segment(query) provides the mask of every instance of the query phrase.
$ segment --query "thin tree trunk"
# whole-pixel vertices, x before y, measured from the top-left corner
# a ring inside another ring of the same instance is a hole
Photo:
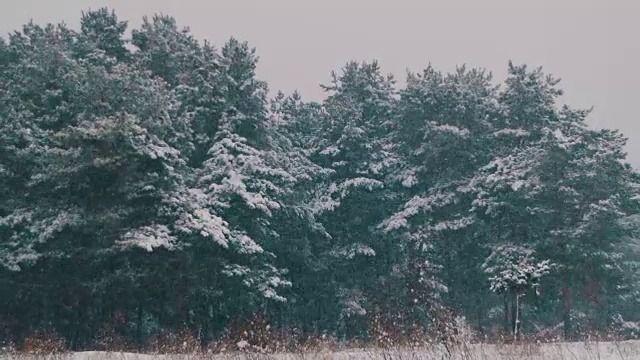
[[[481,301],[477,301],[478,306],[476,308],[476,312],[478,324],[478,330],[481,335],[484,335],[483,312],[482,306],[479,304],[483,303]]]
[[[514,342],[518,340],[520,335],[520,331],[521,325],[520,327],[521,321],[520,317],[521,303],[520,299],[522,295],[523,294],[517,294],[516,292],[515,297],[515,311],[514,332]]]
[[[571,319],[570,315],[571,311],[570,292],[569,287],[569,281],[567,273],[565,272],[563,279],[561,296],[562,298],[562,310],[563,320],[564,336],[565,340],[569,340],[572,336],[572,328]]]
[[[176,290],[177,299],[178,327],[181,330],[185,330],[187,326],[188,322],[188,316],[186,306],[186,297],[188,289],[186,269],[187,261],[184,254],[179,258],[179,264],[178,285]]]
[[[203,319],[201,320],[200,331],[200,345],[202,350],[205,351],[209,341],[209,324],[210,320],[209,316],[203,316]]]
[[[511,301],[511,311],[510,328],[512,335],[515,336],[516,329],[517,313],[517,294],[514,290],[510,293]]]
[[[510,315],[509,304],[509,300],[508,293],[505,293],[504,298],[504,331],[506,335],[510,330],[510,318],[509,313]]]
[[[142,338],[143,318],[144,311],[142,303],[142,301],[140,301],[138,306],[137,313],[136,340],[137,346],[139,351],[142,350],[143,344]]]

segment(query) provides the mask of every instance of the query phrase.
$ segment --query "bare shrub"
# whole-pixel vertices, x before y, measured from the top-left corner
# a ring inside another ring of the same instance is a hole
[[[323,334],[321,335],[309,336],[302,339],[296,346],[296,350],[299,352],[309,352],[332,351],[338,351],[343,348],[343,347],[335,336]]]
[[[317,351],[320,349],[325,350],[336,350],[340,347],[339,343],[335,337],[327,335],[308,336],[295,329],[291,330],[285,330],[276,328],[270,325],[262,315],[254,315],[249,318],[237,322],[228,327],[224,336],[210,343],[207,348],[210,353],[221,353],[237,351],[243,353],[255,353],[268,354],[281,353],[285,352],[298,354]]]
[[[369,343],[377,348],[388,349],[400,346],[405,347],[417,347],[424,346],[428,340],[428,335],[425,327],[415,321],[410,322],[406,322],[400,314],[389,316],[384,316],[377,314],[371,317],[368,330],[370,336]]]
[[[147,350],[156,354],[175,354],[196,353],[201,351],[200,343],[196,337],[190,332],[186,330],[183,330],[176,334],[172,334],[168,332],[162,332],[152,335],[148,341]]]
[[[270,325],[262,315],[254,314],[248,318],[236,322],[230,325],[222,339],[218,341],[218,347],[223,346],[226,350],[234,351],[264,353],[271,353],[283,349],[286,345],[283,341],[282,337],[277,336],[276,332]]]
[[[41,355],[44,354],[60,354],[65,353],[67,349],[65,340],[53,333],[36,332],[26,337],[21,351],[31,354]]]
[[[125,351],[131,349],[131,345],[127,339],[127,338],[117,333],[113,327],[106,325],[101,328],[98,333],[96,341],[98,349],[104,351]]]
[[[0,355],[16,353],[18,350],[16,344],[11,341],[4,343],[0,346]]]

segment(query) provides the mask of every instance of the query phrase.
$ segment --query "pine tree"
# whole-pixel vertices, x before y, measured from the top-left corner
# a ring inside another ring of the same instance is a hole
[[[258,56],[248,44],[232,38],[218,50],[208,42],[200,42],[170,16],[154,15],[125,39],[127,24],[106,8],[82,13],[78,32],[62,24],[41,26],[30,23],[0,42],[0,294],[0,341],[20,342],[37,331],[61,335],[72,350],[114,346],[103,341],[116,338],[141,351],[151,336],[183,336],[185,330],[205,345],[213,338],[257,340],[251,319],[266,321],[260,335],[277,330],[295,337],[323,334],[381,342],[422,339],[431,334],[446,344],[466,317],[481,334],[503,322],[505,330],[523,334],[563,327],[568,338],[596,330],[633,336],[638,304],[640,175],[625,162],[625,138],[617,131],[592,129],[586,124],[590,111],[558,106],[559,80],[541,70],[509,63],[507,80],[498,87],[485,70],[462,67],[447,75],[429,67],[420,73],[409,73],[406,87],[397,91],[393,76],[384,76],[377,62],[350,62],[332,76],[324,102],[306,102],[298,92],[269,99],[267,83],[257,78]]]
[[[110,11],[106,8],[100,8],[98,10],[83,12],[81,19],[81,29],[79,41],[84,51],[91,52],[95,49],[104,51],[105,55],[115,58],[118,61],[126,61],[130,55],[129,51],[126,47],[126,43],[124,39],[124,35],[127,29],[127,21],[119,21],[114,11]]]
[[[561,271],[552,273],[548,293],[555,287],[562,295],[560,305],[565,329],[565,336],[571,336],[573,318],[576,314],[577,292],[591,291],[594,303],[604,307],[602,293],[616,293],[612,288],[606,290],[602,287],[606,282],[614,287],[622,280],[621,273],[612,269],[621,269],[619,249],[620,235],[625,231],[619,226],[617,218],[629,215],[623,209],[622,202],[631,192],[633,173],[628,166],[623,164],[623,139],[614,132],[588,130],[584,121],[589,112],[555,108],[555,99],[563,92],[556,88],[558,80],[546,75],[539,68],[530,72],[523,66],[510,65],[510,77],[500,100],[506,106],[502,123],[508,128],[494,132],[500,140],[494,143],[494,159],[478,173],[468,186],[478,195],[473,202],[473,209],[496,236],[490,243],[493,248],[508,245],[532,247],[542,256],[551,260]],[[514,313],[505,302],[505,318]],[[591,274],[583,270],[586,263],[595,271]],[[607,267],[608,271],[597,270],[599,266]],[[603,314],[607,311],[601,307],[598,311]],[[601,318],[600,327],[607,321]],[[605,282],[601,276],[609,277]]]
[[[360,329],[351,327],[352,333],[360,332],[365,324],[362,316],[372,309],[374,295],[379,294],[380,278],[378,265],[384,263],[386,247],[374,224],[383,220],[387,206],[371,207],[373,203],[384,204],[384,177],[393,158],[385,135],[391,127],[394,116],[394,107],[397,101],[393,78],[383,76],[377,62],[363,63],[349,62],[339,74],[333,73],[332,84],[323,87],[330,94],[323,104],[320,140],[316,142],[318,151],[310,156],[313,161],[320,166],[333,170],[333,175],[319,188],[316,206],[320,214],[319,218],[331,237],[320,254],[326,267],[332,271],[324,276],[329,278],[325,281],[335,287],[331,292],[337,295],[340,306],[336,315],[344,325],[352,316],[356,316]],[[369,275],[371,270],[377,275],[373,278]]]
[[[208,198],[208,206],[214,212],[220,214],[230,226],[229,247],[247,259],[231,261],[226,265],[225,274],[242,279],[242,283],[263,297],[281,301],[286,299],[276,292],[279,287],[287,286],[291,283],[283,278],[285,269],[276,269],[272,264],[274,255],[269,248],[279,235],[275,231],[271,222],[274,213],[283,207],[282,199],[286,192],[287,184],[294,183],[296,179],[272,161],[270,154],[272,149],[257,130],[266,130],[268,122],[266,104],[266,84],[255,79],[255,70],[256,59],[246,43],[231,39],[223,48],[221,58],[223,76],[225,108],[216,133],[199,176],[199,184]]]
[[[406,88],[401,93],[401,114],[394,140],[398,147],[399,160],[397,169],[390,180],[403,201],[396,212],[382,223],[383,230],[399,242],[399,262],[412,261],[422,265],[420,284],[414,284],[415,290],[430,295],[419,304],[428,313],[442,305],[462,310],[468,315],[477,316],[473,311],[478,309],[477,291],[470,292],[482,283],[477,274],[477,258],[482,252],[482,240],[474,236],[474,231],[469,229],[476,219],[467,211],[469,198],[464,185],[489,155],[486,148],[487,139],[499,113],[496,88],[490,84],[491,75],[481,70],[468,70],[462,66],[455,74],[443,75],[429,67],[420,74],[409,74]]]
[[[181,170],[186,163],[179,150],[172,145],[190,141],[186,119],[178,117],[174,111],[176,102],[162,80],[148,78],[145,73],[116,62],[99,49],[80,58],[74,58],[74,34],[63,27],[38,27],[30,24],[21,34],[14,35],[9,46],[16,56],[5,75],[11,80],[4,83],[2,94],[5,105],[2,118],[21,120],[13,123],[19,132],[30,136],[9,138],[3,148],[14,149],[14,154],[26,157],[28,166],[20,174],[22,191],[5,202],[11,206],[3,217],[2,264],[13,270],[21,270],[36,280],[45,282],[73,264],[80,267],[68,281],[58,281],[56,290],[62,298],[70,296],[78,301],[90,302],[90,293],[105,295],[113,282],[125,280],[104,272],[113,261],[122,262],[125,267],[134,266],[138,258],[130,248],[177,250],[181,247],[176,231],[185,212],[163,212],[163,203],[175,200],[175,194],[183,192],[186,185]],[[120,276],[136,277],[135,273],[120,268]],[[140,281],[128,282],[132,287],[141,286]],[[30,298],[23,301],[44,301],[37,298]],[[47,276],[34,275],[48,270]],[[118,305],[124,307],[131,305],[128,301]],[[82,326],[75,322],[68,326]],[[192,199],[183,199],[188,205]],[[68,309],[77,313],[79,308]]]
[[[178,28],[177,22],[173,17],[162,15],[154,15],[151,20],[145,16],[141,28],[132,30],[132,44],[139,49],[135,62],[140,62],[142,67],[151,71],[153,75],[161,77],[172,87],[177,86],[182,78],[189,75],[192,71],[202,66],[201,49],[197,41],[190,33],[189,28]]]

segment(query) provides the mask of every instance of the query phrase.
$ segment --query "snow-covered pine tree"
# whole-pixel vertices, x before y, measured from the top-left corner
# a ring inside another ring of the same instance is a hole
[[[500,102],[504,105],[503,128],[495,131],[496,139],[491,150],[493,159],[471,180],[467,189],[477,194],[472,209],[482,221],[482,226],[495,235],[487,244],[494,248],[506,245],[529,246],[563,270],[552,274],[547,284],[547,292],[560,291],[563,300],[557,304],[562,310],[566,336],[571,336],[572,317],[577,313],[573,307],[584,302],[578,301],[577,292],[590,291],[594,297],[592,304],[598,304],[600,313],[607,313],[602,295],[606,293],[612,294],[621,281],[619,245],[623,231],[616,218],[629,215],[630,208],[623,209],[621,204],[631,191],[633,172],[624,162],[623,139],[616,132],[589,130],[584,121],[589,112],[556,107],[555,101],[562,91],[557,88],[558,80],[544,74],[540,68],[530,71],[524,66],[510,65],[506,88],[502,91]],[[552,307],[556,299],[547,297],[540,305],[547,308]],[[557,320],[540,315],[539,320],[544,322]],[[587,262],[593,271],[585,272],[583,268]],[[505,315],[513,313],[505,303]],[[604,291],[605,284],[609,284],[613,287]],[[603,319],[598,326],[605,325]]]
[[[323,185],[334,172],[332,169],[324,168],[310,160],[311,155],[319,152],[319,144],[322,136],[321,129],[322,105],[314,102],[304,102],[300,94],[295,92],[288,97],[280,91],[271,102],[270,115],[270,141],[275,151],[270,152],[272,158],[297,179],[286,196],[287,206],[277,213],[273,221],[280,236],[274,248],[279,266],[288,268],[292,286],[288,294],[292,301],[288,305],[276,319],[280,319],[284,327],[296,327],[306,332],[318,331],[318,327],[326,329],[334,325],[330,316],[326,316],[327,305],[333,310],[336,306],[330,305],[335,301],[333,285],[321,280],[319,274],[326,273],[328,265],[320,255],[325,251],[331,238],[320,219],[321,212],[315,206],[318,198],[329,195]]]
[[[393,157],[387,135],[392,127],[397,97],[393,77],[383,75],[377,62],[365,63],[349,62],[340,73],[334,73],[331,84],[323,87],[329,94],[323,105],[323,111],[320,115],[321,129],[317,150],[310,158],[317,164],[334,171],[328,181],[319,183],[316,205],[320,220],[332,238],[320,253],[327,269],[321,281],[334,287],[332,294],[338,295],[339,306],[336,316],[346,321],[350,317],[365,314],[379,292],[380,284],[380,273],[385,271],[377,265],[385,264],[386,250],[383,238],[375,228],[375,224],[384,218],[387,211],[383,180]],[[348,327],[352,333],[360,332],[362,328]],[[363,318],[359,318],[359,325],[364,326]]]
[[[279,236],[271,222],[274,213],[284,206],[282,200],[288,191],[288,187],[297,179],[280,167],[271,154],[274,149],[267,142],[268,122],[265,83],[255,78],[256,57],[247,44],[231,39],[222,49],[220,62],[223,68],[222,87],[224,91],[225,107],[206,159],[199,173],[198,185],[207,198],[209,209],[224,218],[230,227],[229,245],[240,257],[232,259],[224,265],[224,273],[230,277],[239,278],[242,284],[257,294],[258,299],[234,298],[234,306],[248,305],[247,311],[261,305],[264,298],[282,301],[286,299],[277,292],[279,288],[290,285],[289,281],[284,279],[285,269],[278,269],[273,266],[274,255],[270,248]]]
[[[126,47],[125,33],[129,24],[125,21],[119,21],[117,16],[114,11],[107,8],[99,8],[101,9],[83,12],[80,22],[81,26],[80,36],[77,45],[80,49],[80,56],[85,56],[96,49],[101,50],[108,56],[116,59],[116,61],[126,61],[130,54],[129,50]]]
[[[403,201],[395,212],[381,224],[382,229],[397,242],[396,249],[395,268],[404,270],[404,276],[410,279],[415,271],[413,267],[420,265],[420,281],[410,285],[412,291],[424,294],[418,303],[406,306],[429,314],[442,305],[461,310],[466,315],[475,317],[478,306],[478,288],[481,284],[476,267],[482,243],[469,228],[476,220],[468,211],[469,196],[463,189],[466,181],[471,178],[488,157],[487,141],[500,110],[497,99],[496,87],[491,84],[491,75],[482,70],[468,70],[463,66],[452,74],[444,75],[430,67],[419,74],[409,73],[406,89],[401,90],[400,112],[397,131],[393,135],[399,158],[397,167],[388,182]]]
[[[521,311],[523,299],[530,290],[535,290],[535,294],[539,294],[539,289],[541,278],[550,273],[553,264],[548,260],[537,262],[534,258],[535,251],[525,246],[502,245],[495,248],[482,266],[484,272],[490,275],[490,287],[491,291],[504,297],[506,302],[511,301],[513,309],[513,326],[512,331],[514,340],[518,340],[521,332]]]
[[[585,122],[589,111],[558,108],[559,81],[537,69],[509,64],[508,78],[500,90],[485,71],[462,68],[446,76],[431,68],[409,76],[407,87],[398,95],[392,78],[383,76],[377,63],[348,63],[326,88],[328,96],[322,103],[304,102],[298,94],[276,96],[268,112],[267,86],[255,76],[257,58],[253,49],[233,38],[219,50],[198,40],[169,16],[155,15],[125,39],[126,23],[106,8],[83,13],[78,32],[61,25],[29,25],[0,42],[0,293],[4,294],[0,316],[0,341],[25,339],[35,331],[58,333],[74,350],[118,338],[141,347],[147,336],[187,330],[205,342],[257,311],[279,329],[348,336],[406,335],[430,323],[446,333],[452,325],[433,318],[440,311],[448,322],[459,312],[484,331],[505,304],[490,292],[490,282],[480,269],[504,249],[527,249],[559,266],[540,286],[540,296],[506,301],[506,327],[512,327],[509,311],[522,305],[523,332],[563,323],[568,335],[612,325],[629,329],[637,318],[638,217],[640,176],[625,163],[624,138],[615,131],[590,129]],[[540,268],[527,261],[513,267],[515,259],[499,271],[526,278]],[[503,278],[494,277],[494,289],[501,289]]]
[[[589,111],[576,111],[565,107],[559,113],[560,123],[548,137],[546,158],[541,165],[540,176],[543,187],[537,200],[551,210],[547,224],[548,237],[538,245],[539,251],[561,267],[563,275],[560,284],[566,336],[572,336],[574,331],[572,327],[573,317],[581,313],[588,314],[591,320],[589,324],[575,324],[593,327],[600,331],[605,329],[614,311],[608,304],[617,297],[625,282],[622,247],[629,231],[620,224],[620,219],[633,215],[637,210],[629,206],[628,199],[633,192],[633,170],[625,161],[624,145],[626,141],[617,131],[587,129],[584,121]]]
[[[15,183],[2,218],[2,265],[13,270],[21,270],[37,283],[49,283],[55,292],[48,295],[49,299],[70,299],[83,302],[84,309],[100,309],[111,287],[118,283],[124,293],[143,297],[154,292],[150,287],[145,294],[138,291],[144,279],[157,278],[159,268],[132,249],[156,250],[179,250],[185,245],[179,238],[180,231],[201,226],[185,219],[197,217],[193,197],[180,196],[189,193],[184,171],[187,162],[177,147],[190,141],[188,121],[175,112],[177,102],[162,80],[148,77],[148,73],[118,62],[99,48],[75,58],[76,34],[63,27],[27,25],[23,32],[13,35],[8,45],[13,57],[3,72],[2,96],[3,100],[2,128],[18,136],[3,139],[3,149],[9,149],[7,166],[14,169],[19,158],[23,158],[20,172],[12,172],[22,180]],[[58,305],[37,292],[21,301],[46,310]],[[76,322],[68,323],[69,336],[78,336],[77,326],[89,326],[76,317]],[[121,309],[140,307],[139,302],[130,297],[116,305]],[[39,322],[60,321],[59,314],[53,313],[40,318]],[[223,232],[224,223],[212,221],[209,225],[217,232]],[[77,316],[85,316],[80,307],[72,307]],[[96,321],[108,322],[108,312]],[[132,270],[143,265],[141,274]],[[45,286],[44,291],[53,291]]]

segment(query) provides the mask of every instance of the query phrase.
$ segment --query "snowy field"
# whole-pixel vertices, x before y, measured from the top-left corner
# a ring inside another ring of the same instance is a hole
[[[310,360],[339,359],[370,360],[376,359],[391,360],[434,360],[449,359],[472,360],[508,360],[527,359],[562,360],[566,359],[581,360],[587,360],[640,359],[640,341],[626,341],[614,343],[569,343],[513,345],[470,345],[454,351],[450,356],[444,348],[438,348],[418,350],[393,350],[387,351],[379,349],[343,351],[339,352],[314,352],[295,354],[237,354],[215,355],[197,354],[187,355],[149,355],[126,353],[87,352],[46,356],[24,355],[3,355],[5,359],[16,360],[40,359],[63,360],[149,360],[153,359],[180,360],[220,359],[239,360],[243,359],[252,360],[287,360],[301,359]]]

